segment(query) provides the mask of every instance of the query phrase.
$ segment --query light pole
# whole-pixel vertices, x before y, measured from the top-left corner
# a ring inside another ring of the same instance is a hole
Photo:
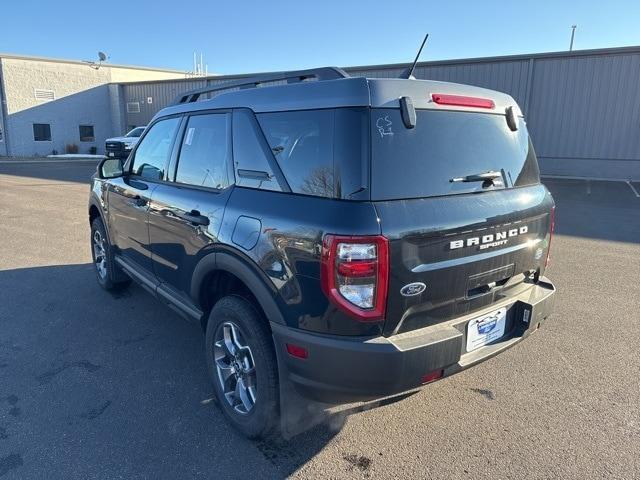
[[[571,27],[572,31],[571,35],[570,46],[569,51],[572,51],[573,49],[574,38],[575,32],[577,25],[572,25]]]

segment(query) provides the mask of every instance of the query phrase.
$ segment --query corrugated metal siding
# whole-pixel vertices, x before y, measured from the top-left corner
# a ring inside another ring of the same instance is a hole
[[[433,62],[417,65],[414,75],[419,78],[475,85],[508,93],[517,101],[525,114],[543,172],[579,176],[605,176],[617,178],[640,178],[640,89],[638,81],[640,77],[640,47],[601,51],[561,53],[461,61]],[[186,79],[178,81],[149,82],[123,85],[125,101],[140,101],[140,113],[127,114],[128,125],[146,124],[158,110],[171,103],[178,94],[205,85],[206,80]],[[382,78],[397,78],[404,69],[402,65],[345,68],[351,75]],[[221,80],[209,80],[210,84],[231,81],[231,76]],[[148,96],[153,98],[153,104],[145,103]]]
[[[159,110],[173,103],[178,96],[188,91],[211,85],[221,84],[234,80],[227,77],[223,80],[207,79],[187,79],[183,80],[154,82],[132,83],[123,84],[125,105],[130,102],[137,102],[140,106],[140,113],[126,113],[128,127],[146,125]],[[212,98],[221,93],[225,93],[237,90],[236,88],[218,92],[214,92],[201,95],[200,100]],[[283,84],[287,82],[274,82],[272,84]],[[148,103],[149,96],[152,100],[152,103]]]
[[[555,59],[540,59],[535,61],[531,97],[531,109],[528,116],[528,123],[539,156],[560,159],[595,159],[640,160],[640,90],[638,82],[640,75],[640,55],[610,55]]]
[[[158,111],[172,103],[178,95],[186,91],[206,86],[206,81],[202,79],[183,79],[185,80],[152,82],[136,83],[124,84],[124,103],[137,102],[140,104],[140,113],[126,113],[127,123],[128,128],[135,126],[146,125]],[[152,103],[146,101],[150,96]]]

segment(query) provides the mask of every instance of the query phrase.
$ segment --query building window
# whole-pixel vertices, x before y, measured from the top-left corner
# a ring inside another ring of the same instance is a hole
[[[51,141],[51,129],[50,124],[33,124],[34,141]]]
[[[41,89],[34,89],[34,94],[36,99],[42,101],[51,101],[55,100],[55,93],[53,90]]]
[[[138,102],[127,102],[126,107],[127,113],[140,113],[140,103]]]
[[[95,140],[94,130],[94,126],[90,125],[80,125],[79,127],[80,141],[83,142],[94,142]]]

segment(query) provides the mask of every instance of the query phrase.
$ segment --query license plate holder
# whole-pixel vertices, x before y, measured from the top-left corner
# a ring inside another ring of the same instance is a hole
[[[504,307],[471,320],[467,323],[467,338],[466,351],[470,352],[488,344],[504,336],[506,324],[506,308]]]

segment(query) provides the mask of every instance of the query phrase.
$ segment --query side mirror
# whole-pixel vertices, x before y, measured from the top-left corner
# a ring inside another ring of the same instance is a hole
[[[99,178],[106,179],[115,178],[123,176],[124,172],[124,168],[122,159],[116,158],[104,158],[98,165],[97,171]]]

